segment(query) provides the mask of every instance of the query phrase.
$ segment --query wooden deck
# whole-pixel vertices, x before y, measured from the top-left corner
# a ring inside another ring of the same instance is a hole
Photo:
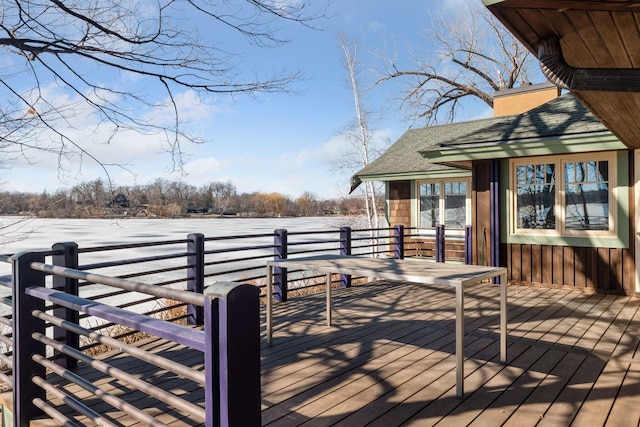
[[[466,300],[465,397],[455,398],[454,307],[453,290],[442,287],[390,282],[378,282],[335,292],[333,327],[324,326],[324,295],[313,295],[276,305],[274,347],[262,347],[263,425],[276,426],[309,425],[376,426],[414,425],[477,426],[639,426],[640,422],[640,299],[636,298],[586,294],[570,291],[509,286],[509,314],[508,365],[499,364],[498,327],[498,286],[479,285],[471,289]]]
[[[466,328],[465,396],[461,399],[455,397],[454,293],[452,288],[396,282],[377,282],[335,291],[333,327],[324,324],[324,294],[309,295],[274,305],[274,346],[262,346],[262,424],[272,426],[323,425],[360,426],[433,425],[456,426],[470,425],[479,426],[640,426],[640,298],[585,294],[572,291],[509,286],[508,365],[499,364],[498,328],[499,324],[499,287],[487,284],[472,287],[465,298]],[[186,386],[172,374],[139,370],[138,374],[178,394],[189,395],[196,404],[202,405],[202,389]],[[184,413],[159,404],[147,397],[142,403],[149,414],[170,425],[199,425]],[[202,363],[201,353],[151,341],[144,345],[173,358],[198,358],[193,364]],[[97,380],[102,386],[136,405],[135,392],[116,380]],[[123,425],[136,424],[125,411],[114,410],[105,414]],[[127,358],[107,355],[110,362],[120,367],[132,367]]]

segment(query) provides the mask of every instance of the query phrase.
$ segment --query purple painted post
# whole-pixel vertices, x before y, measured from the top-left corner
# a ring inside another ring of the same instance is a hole
[[[445,251],[444,230],[445,228],[443,224],[436,225],[436,261],[441,263],[445,262]]]
[[[499,191],[499,170],[500,164],[499,160],[492,160],[490,164],[490,266],[499,266],[500,262],[500,214]],[[498,279],[496,276],[493,280],[494,285],[498,283]]]
[[[347,256],[352,255],[351,231],[351,227],[346,226],[340,228],[340,255],[344,255]],[[346,288],[351,287],[352,281],[352,275],[340,274],[340,288]]]
[[[393,230],[394,235],[393,236],[393,257],[396,259],[404,259],[404,247],[405,249],[404,241],[404,225],[396,225]]]
[[[465,226],[465,264],[470,265],[474,264],[473,263],[472,250],[472,227],[470,226]]]
[[[54,254],[52,257],[52,265],[61,266],[73,269],[77,269],[78,265],[78,245],[73,242],[55,243],[52,247]],[[78,297],[78,280],[70,278],[54,275],[52,279],[52,288]],[[78,334],[59,327],[54,327],[53,332],[54,339],[67,345],[75,349],[79,349],[79,338]],[[53,310],[53,315],[77,325],[79,322],[79,315],[78,311],[62,307]],[[63,355],[55,359],[55,363],[68,369],[73,369],[77,367],[77,359],[67,355]],[[54,351],[54,355],[61,355],[59,351]]]
[[[22,252],[12,256],[13,280],[13,401],[13,426],[29,426],[29,421],[43,413],[32,402],[36,397],[46,401],[46,392],[32,383],[32,377],[37,376],[45,379],[46,375],[45,368],[31,359],[34,354],[45,356],[45,345],[33,339],[31,334],[38,332],[45,335],[45,322],[35,318],[30,314],[34,310],[45,310],[45,301],[26,295],[25,289],[29,287],[45,287],[45,275],[41,272],[35,271],[30,268],[30,264],[34,262],[44,263],[45,258],[42,253],[32,252]]]
[[[187,248],[188,254],[187,261],[188,265],[187,270],[187,290],[196,293],[204,293],[204,235],[200,233],[193,233],[188,235],[188,241]],[[190,325],[202,325],[204,322],[204,315],[203,308],[190,304],[187,307],[187,323]]]
[[[274,282],[273,284],[274,288],[273,296],[275,301],[286,302],[288,295],[288,276],[286,268],[276,267],[274,270],[273,278]],[[274,231],[274,260],[287,259],[288,255],[288,234],[286,229],[278,229]],[[268,287],[271,284],[267,284]]]
[[[205,317],[205,372],[206,376],[205,393],[206,426],[261,426],[260,344],[259,293],[259,289],[251,285],[232,283],[219,283],[207,288],[204,307]]]
[[[206,417],[205,424],[206,427],[220,427],[220,407],[223,396],[219,396],[220,384],[220,367],[219,318],[219,299],[205,294],[204,303],[205,352],[204,356],[205,378],[205,413]]]

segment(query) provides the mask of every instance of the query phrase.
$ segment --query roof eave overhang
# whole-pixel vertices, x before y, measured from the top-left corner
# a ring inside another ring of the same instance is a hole
[[[582,103],[629,148],[640,149],[640,124],[637,120],[640,97],[640,28],[637,23],[640,19],[640,0],[610,1],[576,0],[482,0],[488,8],[540,61],[543,71],[549,80],[559,86],[571,90]]]
[[[608,131],[585,134],[543,138],[524,139],[509,141],[477,143],[443,147],[439,150],[421,152],[420,154],[431,162],[438,163],[445,163],[506,158],[524,157],[559,154],[566,154],[627,149],[623,143]]]
[[[467,169],[455,168],[457,169],[442,169],[426,171],[416,171],[385,174],[361,175],[357,175],[361,181],[380,181],[384,182],[393,181],[411,180],[422,179],[427,179],[443,177],[463,177],[471,176],[471,172]]]

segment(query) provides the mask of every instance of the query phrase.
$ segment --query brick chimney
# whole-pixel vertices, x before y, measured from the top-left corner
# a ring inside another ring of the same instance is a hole
[[[501,90],[494,92],[494,117],[523,113],[552,100],[560,96],[561,92],[560,88],[549,82],[538,84],[524,84],[520,87]]]

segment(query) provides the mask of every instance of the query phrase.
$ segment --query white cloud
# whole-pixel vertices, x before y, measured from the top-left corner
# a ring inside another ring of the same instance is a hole
[[[225,103],[212,97],[206,98],[201,97],[198,93],[193,90],[187,90],[182,92],[173,94],[171,99],[167,97],[155,108],[151,109],[141,117],[146,121],[163,126],[173,126],[175,119],[173,101],[179,113],[179,119],[181,123],[191,125],[204,123],[214,115],[224,111],[219,105],[225,105]]]
[[[384,23],[378,20],[373,20],[368,23],[368,29],[370,32],[377,33],[382,32],[385,28],[385,27]]]

